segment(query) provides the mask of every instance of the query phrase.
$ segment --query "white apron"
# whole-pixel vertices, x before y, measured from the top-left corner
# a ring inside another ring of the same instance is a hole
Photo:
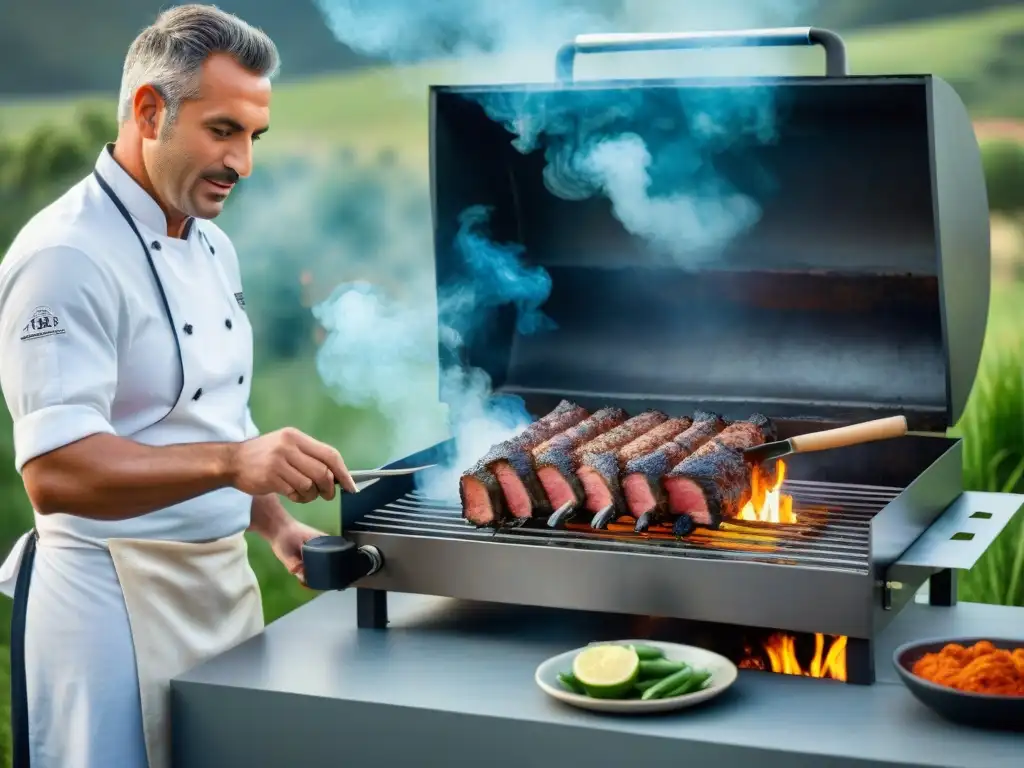
[[[170,680],[204,661],[222,653],[262,631],[264,625],[260,589],[248,562],[244,533],[202,544],[151,540],[109,539],[109,548],[125,600],[135,652],[145,743],[150,768],[169,768],[171,764]]]
[[[107,538],[107,550],[63,549],[64,542],[49,542],[45,531],[22,536],[0,571],[0,590],[16,597],[12,625],[12,725],[14,768],[100,768],[104,764],[125,768],[169,768],[171,762],[170,679],[261,632],[264,623],[259,585],[248,561],[244,529],[232,535],[200,543],[150,539]],[[220,420],[246,421],[247,411],[224,410],[231,396],[222,385],[252,367],[251,328],[218,261],[213,261],[220,278],[199,286],[193,276],[172,270],[167,261],[154,260],[135,223],[116,195],[97,173],[101,185],[135,233],[155,278],[157,294],[173,327],[182,376],[177,404],[161,421],[141,431],[137,439],[153,446],[215,438]],[[87,591],[79,585],[75,562],[91,556],[110,557],[116,575],[102,584],[90,573],[98,603],[107,600],[108,608],[84,606],[61,615],[63,601],[82,600]],[[71,662],[53,662],[60,647],[76,647],[78,635],[91,649],[72,662],[116,665],[109,671],[88,672],[80,690],[68,694],[60,680]],[[92,689],[106,684],[104,678],[129,679],[123,672],[133,650],[139,691],[122,693],[111,713],[88,711],[91,707],[103,709],[105,700]],[[198,328],[227,324],[226,315],[237,328],[236,343],[185,344],[178,333],[185,326]],[[105,615],[111,625],[128,625],[130,648],[119,656],[111,649],[124,641],[125,631],[110,630],[110,643],[101,638]],[[145,747],[111,744],[102,741],[137,741],[139,716]],[[63,642],[39,642],[64,630]],[[105,715],[125,721],[101,725]],[[66,705],[46,700],[67,696]]]

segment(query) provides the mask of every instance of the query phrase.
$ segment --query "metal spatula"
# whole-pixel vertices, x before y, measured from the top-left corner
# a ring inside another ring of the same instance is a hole
[[[857,424],[796,436],[785,440],[762,444],[745,450],[743,454],[745,459],[752,463],[761,463],[777,459],[790,454],[812,452],[833,449],[904,436],[908,431],[907,419],[901,415],[874,420]]]

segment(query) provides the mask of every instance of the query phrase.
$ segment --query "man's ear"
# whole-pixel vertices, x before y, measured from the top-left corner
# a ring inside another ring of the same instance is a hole
[[[165,108],[165,101],[158,91],[151,85],[143,85],[136,91],[133,102],[133,117],[140,134],[145,139],[155,140],[158,136],[160,119]]]

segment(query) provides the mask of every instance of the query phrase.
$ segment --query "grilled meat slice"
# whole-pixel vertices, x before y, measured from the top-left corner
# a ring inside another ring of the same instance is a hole
[[[548,503],[534,470],[532,450],[542,443],[587,419],[590,415],[584,408],[563,400],[559,407],[542,419],[532,424],[516,437],[493,446],[483,458],[483,463],[495,476],[502,490],[508,510],[515,519],[528,519],[535,509],[542,508]]]
[[[589,455],[594,455],[615,450],[628,444],[669,419],[668,415],[660,411],[654,410],[647,410],[627,420],[619,426],[615,427],[574,449],[573,455],[576,460],[580,460]]]
[[[635,532],[643,532],[665,513],[665,498],[661,484],[662,476],[677,464],[726,428],[726,423],[719,414],[699,411],[694,414],[693,423],[688,429],[650,453],[628,461],[623,471],[622,487],[629,513],[637,520]]]
[[[627,512],[625,498],[622,493],[620,481],[622,471],[629,461],[649,453],[679,435],[691,426],[692,420],[688,417],[665,420],[617,450],[584,456],[577,474],[584,489],[586,510],[593,514],[591,527],[598,530],[606,528],[609,522]]]
[[[537,477],[552,511],[556,512],[567,506],[574,506],[582,494],[575,474],[574,449],[618,426],[628,419],[628,415],[622,408],[608,407],[599,410],[587,419],[548,440],[533,450]]]
[[[575,499],[571,505],[564,504],[556,509],[548,518],[548,526],[557,527],[572,518],[578,508],[583,502],[586,493],[584,477],[579,474],[579,470],[589,457],[610,455],[614,464],[614,452],[669,419],[667,414],[654,410],[648,410],[603,433],[571,451],[572,464],[575,471],[575,476],[564,479],[572,488]]]
[[[503,515],[504,506],[501,488],[497,479],[484,465],[480,460],[460,477],[460,493],[463,517],[478,527],[493,527],[499,523]]]
[[[668,498],[668,512],[677,517],[673,529],[677,535],[687,535],[695,525],[717,528],[724,519],[736,517],[751,496],[751,474],[757,469],[744,459],[742,450],[775,440],[777,434],[774,426],[768,418],[756,413],[744,422],[736,422],[670,470],[662,481]]]
[[[493,446],[483,458],[460,477],[460,491],[464,518],[480,527],[497,525],[504,516],[506,506],[515,509],[532,509],[531,494],[542,499],[542,495],[533,473],[531,451],[534,447],[588,417],[588,411],[564,399],[553,411],[527,427],[516,436]]]

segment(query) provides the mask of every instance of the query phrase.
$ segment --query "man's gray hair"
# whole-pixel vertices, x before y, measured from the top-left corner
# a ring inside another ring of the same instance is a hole
[[[199,70],[207,58],[216,53],[228,53],[246,70],[267,77],[274,77],[279,67],[279,57],[275,45],[265,33],[237,17],[211,5],[190,4],[176,7],[161,13],[155,23],[141,32],[129,49],[124,64],[118,110],[118,122],[123,123],[131,118],[135,93],[142,86],[151,85],[160,93],[167,105],[166,127],[173,122],[182,101],[199,96]]]

